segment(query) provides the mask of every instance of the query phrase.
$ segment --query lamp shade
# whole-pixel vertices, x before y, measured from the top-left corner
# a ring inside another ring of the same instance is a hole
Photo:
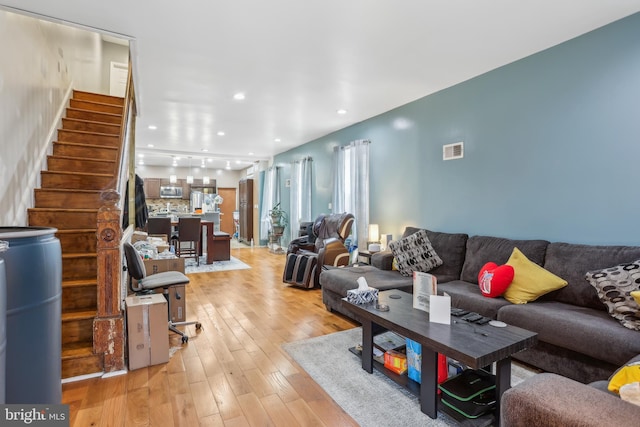
[[[368,234],[369,236],[369,242],[379,242],[379,225],[377,224],[369,224]]]

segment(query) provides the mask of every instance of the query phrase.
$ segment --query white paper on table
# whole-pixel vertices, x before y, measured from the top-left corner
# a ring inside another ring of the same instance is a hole
[[[429,301],[430,310],[429,311],[429,318],[430,322],[445,324],[451,324],[451,299],[449,295],[446,294],[442,296],[436,295],[431,295]]]
[[[429,312],[429,299],[431,295],[437,295],[437,277],[430,274],[422,272],[414,271],[413,274],[413,308]]]

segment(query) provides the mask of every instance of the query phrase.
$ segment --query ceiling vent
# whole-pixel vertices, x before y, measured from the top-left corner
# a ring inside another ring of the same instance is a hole
[[[464,153],[463,146],[463,142],[459,142],[451,144],[443,145],[443,160],[450,160],[463,158]]]

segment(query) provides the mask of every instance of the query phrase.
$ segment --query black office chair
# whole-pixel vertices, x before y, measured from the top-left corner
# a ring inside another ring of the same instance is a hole
[[[167,217],[150,217],[147,221],[147,233],[150,235],[166,235],[166,241],[170,242],[172,234],[171,218]]]
[[[180,217],[178,223],[178,232],[176,246],[176,255],[180,257],[184,256],[195,258],[198,266],[199,266],[200,252],[200,245],[202,232],[201,227],[201,221],[200,217]]]
[[[190,280],[187,276],[180,272],[176,271],[170,271],[154,274],[147,276],[145,267],[140,256],[135,248],[130,243],[125,242],[123,246],[129,275],[129,286],[131,290],[138,295],[153,293],[158,288],[162,288],[164,297],[168,300],[168,326],[169,330],[181,336],[183,344],[187,342],[189,337],[184,332],[176,328],[177,326],[194,325],[197,330],[201,329],[201,323],[197,321],[181,322],[173,322],[170,317],[171,309],[171,298],[169,298],[169,287],[188,284]],[[137,280],[137,286],[134,286],[133,279]]]

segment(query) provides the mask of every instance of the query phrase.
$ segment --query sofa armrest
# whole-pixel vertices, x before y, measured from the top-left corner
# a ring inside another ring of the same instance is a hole
[[[534,426],[591,427],[634,425],[640,420],[640,406],[626,402],[617,397],[586,385],[555,374],[543,373],[527,379],[504,393],[501,402],[501,426],[508,427],[529,427]]]
[[[371,259],[371,265],[381,270],[392,270],[393,256],[392,251],[383,251],[372,254]]]

